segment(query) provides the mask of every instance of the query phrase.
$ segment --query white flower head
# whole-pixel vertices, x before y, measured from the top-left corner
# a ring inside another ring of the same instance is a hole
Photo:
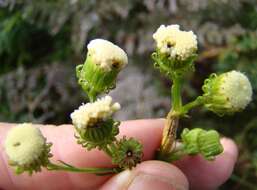
[[[102,39],[96,39],[91,41],[90,42],[87,46],[88,50],[88,55],[91,56],[92,59],[95,64],[98,65],[105,70],[108,71],[112,70],[112,68],[122,69],[128,62],[127,54],[121,48],[109,41]]]
[[[252,87],[250,82],[246,75],[238,71],[229,71],[231,72],[224,73],[218,76],[214,75],[208,79],[206,81],[203,87],[204,95],[207,99],[205,106],[209,109],[219,114],[232,113],[240,111],[244,109],[250,102],[252,98]]]
[[[228,102],[231,106],[232,107],[237,110],[241,110],[245,108],[248,105],[252,98],[252,88],[250,83],[247,77],[243,73],[236,71],[230,71],[232,72],[224,73],[222,76],[222,81],[220,88],[220,93],[224,95],[228,101]]]
[[[34,127],[30,124],[21,124],[11,129],[8,133],[5,142],[5,150],[8,156],[9,160],[19,166],[27,166],[32,165],[39,162],[40,160],[40,156],[41,158],[43,153],[44,155],[46,144],[46,140],[43,136],[41,132],[38,128]]]
[[[96,101],[92,103],[89,103],[82,105],[70,115],[73,123],[76,127],[81,129],[85,129],[88,127],[92,127],[100,121],[103,121],[111,117],[114,113],[120,109],[120,104],[118,103],[113,103],[112,99],[110,96],[106,96],[102,98],[101,98]]]
[[[179,25],[172,25],[164,26],[166,25],[161,25],[153,35],[153,37],[157,44],[157,47],[161,53],[166,54],[168,54],[171,58],[175,58],[183,61],[192,56],[197,50],[197,38],[195,34],[191,31],[181,31]]]

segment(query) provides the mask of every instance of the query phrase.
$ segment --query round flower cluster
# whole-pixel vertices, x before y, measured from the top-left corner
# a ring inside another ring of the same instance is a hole
[[[91,41],[90,42],[87,46],[88,50],[88,56],[90,56],[95,64],[98,65],[106,71],[111,71],[112,69],[113,68],[120,69],[124,67],[128,62],[127,54],[119,47],[110,42],[106,40],[100,39],[96,39]]]
[[[24,123],[26,124],[21,124],[11,129],[8,133],[5,142],[5,150],[7,154],[9,161],[11,165],[16,167],[16,172],[21,173],[24,171],[28,171],[32,174],[32,171],[40,171],[40,166],[44,166],[48,163],[48,159],[51,155],[49,153],[51,144],[46,143],[46,139],[43,136],[41,132],[38,128],[32,126],[32,124],[28,124]]]
[[[110,96],[106,96],[100,99],[99,99],[92,103],[88,103],[81,106],[71,114],[71,118],[73,123],[77,128],[81,129],[85,129],[89,127],[94,127],[99,121],[103,121],[107,119],[120,109],[120,104],[116,102],[117,103],[112,103],[112,99]]]
[[[197,38],[195,34],[191,31],[188,32],[180,30],[179,25],[168,25],[170,26],[161,25],[153,35],[153,37],[157,44],[157,47],[161,53],[169,55],[171,58],[175,58],[182,61],[187,59],[193,55],[194,55],[197,50]]]
[[[247,77],[243,73],[236,71],[229,71],[231,72],[224,73],[218,76],[213,74],[208,80],[207,78],[203,87],[204,95],[205,99],[206,97],[205,107],[219,114],[229,113],[233,113],[242,110],[248,105],[252,98],[252,88],[250,83]]]

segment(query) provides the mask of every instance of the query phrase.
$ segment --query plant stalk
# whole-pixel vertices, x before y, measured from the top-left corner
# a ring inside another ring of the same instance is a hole
[[[62,171],[77,172],[81,172],[93,174],[100,175],[104,175],[117,173],[119,170],[119,168],[78,168],[71,165],[67,164],[63,162],[60,163],[62,163],[61,165],[59,164],[50,163],[47,165],[47,169],[51,171]]]
[[[163,160],[164,157],[170,153],[171,153],[175,146],[176,134],[179,123],[180,111],[182,106],[181,91],[181,79],[180,77],[175,75],[173,78],[173,85],[171,89],[172,103],[172,108],[168,114],[166,118],[165,125],[163,131],[163,135],[161,144],[160,149],[158,155],[159,159]]]

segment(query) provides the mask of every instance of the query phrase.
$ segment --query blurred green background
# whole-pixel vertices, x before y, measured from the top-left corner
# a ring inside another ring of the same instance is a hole
[[[69,114],[82,103],[86,101],[86,96],[76,83],[75,72],[75,65],[83,63],[86,53],[86,45],[91,39],[98,38],[108,39],[118,44],[128,53],[130,62],[128,67],[120,74],[117,88],[110,94],[122,104],[123,110],[116,116],[120,119],[128,119],[158,117],[164,117],[170,106],[169,93],[170,82],[154,69],[150,55],[154,48],[152,37],[153,32],[162,24],[179,24],[184,30],[192,30],[198,35],[199,49],[199,57],[195,64],[197,71],[189,76],[183,90],[184,102],[192,100],[201,93],[201,87],[205,78],[214,71],[218,73],[235,69],[244,72],[250,79],[254,90],[253,101],[244,112],[221,118],[203,109],[197,109],[191,112],[191,118],[183,119],[182,127],[193,127],[214,128],[225,135],[236,140],[240,150],[240,155],[234,172],[229,181],[219,189],[242,190],[257,189],[257,108],[256,104],[257,74],[257,0],[105,0],[101,1],[91,0],[19,0],[0,0],[0,121],[7,122],[20,122],[31,121],[37,123],[51,123],[55,124],[70,123]]]

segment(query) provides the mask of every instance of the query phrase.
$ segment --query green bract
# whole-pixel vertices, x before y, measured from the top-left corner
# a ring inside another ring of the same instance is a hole
[[[75,127],[77,133],[75,136],[77,139],[78,144],[80,144],[88,150],[90,150],[94,148],[102,149],[113,142],[116,138],[115,136],[119,133],[119,129],[118,127],[120,124],[120,122],[116,122],[111,119],[104,121],[100,121],[94,126],[83,129]]]
[[[173,58],[166,54],[161,54],[159,50],[158,50],[152,54],[152,58],[154,61],[154,66],[158,69],[159,69],[161,73],[163,73],[170,78],[172,78],[174,74],[177,74],[182,75],[187,72],[192,71],[194,71],[194,65],[193,63],[197,56],[197,54],[193,54],[185,60],[177,60]]]
[[[184,129],[181,135],[182,141],[183,150],[188,154],[190,155],[201,154],[208,160],[212,160],[218,155],[223,152],[223,148],[220,142],[220,138],[218,132],[214,130],[210,130],[208,131],[198,128],[196,128],[191,130],[187,129]]]
[[[79,84],[81,85],[83,89],[88,95],[91,101],[95,100],[96,96],[102,93],[107,93],[116,86],[116,79],[119,72],[128,62],[126,53],[119,47],[110,42],[106,40],[100,39],[96,39],[89,42],[87,47],[88,49],[87,57],[85,63],[77,66],[76,71],[77,76]]]
[[[89,97],[95,97],[100,94],[103,93],[108,93],[111,89],[115,88],[117,76],[120,70],[115,68],[109,71],[106,71],[102,68],[98,66],[94,63],[93,62],[90,56],[88,56],[84,64],[82,65],[78,65],[76,69],[77,79],[78,77],[78,82],[86,93],[87,93]]]

